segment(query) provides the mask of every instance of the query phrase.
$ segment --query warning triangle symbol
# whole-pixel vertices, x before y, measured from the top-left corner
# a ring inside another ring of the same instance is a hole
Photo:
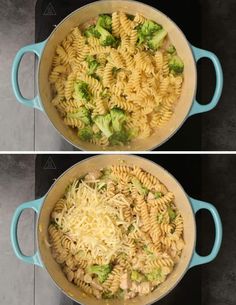
[[[55,163],[54,162],[51,157],[49,157],[46,162],[43,168],[44,169],[48,170],[51,169],[56,169]]]
[[[56,11],[55,11],[54,7],[51,2],[50,2],[46,8],[43,14],[45,16],[51,16],[56,15]]]

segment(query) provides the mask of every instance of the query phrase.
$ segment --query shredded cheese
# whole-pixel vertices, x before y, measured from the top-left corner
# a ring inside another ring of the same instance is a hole
[[[62,211],[62,215],[60,219],[60,225],[62,230],[70,239],[74,241],[78,251],[82,251],[89,254],[92,258],[103,257],[108,262],[117,251],[128,252],[129,247],[125,246],[124,243],[123,233],[127,228],[127,222],[123,220],[122,206],[129,204],[122,194],[116,194],[113,198],[109,197],[106,197],[106,193],[103,194],[99,193],[97,188],[91,188],[87,182],[81,181],[78,186],[75,182],[71,187],[68,193],[67,200],[69,208]]]

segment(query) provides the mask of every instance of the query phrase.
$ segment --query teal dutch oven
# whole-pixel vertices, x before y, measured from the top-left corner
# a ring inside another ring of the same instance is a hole
[[[11,225],[11,240],[14,252],[19,259],[27,263],[38,265],[46,270],[56,285],[68,296],[77,302],[88,305],[103,305],[105,300],[98,300],[93,297],[86,295],[76,286],[67,280],[60,267],[53,258],[50,249],[48,231],[48,227],[50,223],[50,215],[56,202],[63,196],[66,188],[73,179],[83,176],[90,170],[97,170],[112,165],[118,165],[121,161],[130,166],[136,165],[144,169],[157,177],[174,193],[176,206],[183,216],[184,224],[184,237],[185,245],[180,260],[175,266],[173,271],[161,285],[154,291],[148,295],[135,298],[135,304],[140,305],[152,304],[165,296],[177,285],[188,270],[198,265],[202,265],[210,262],[215,259],[220,249],[222,240],[222,226],[220,217],[215,207],[211,204],[200,200],[194,199],[187,195],[182,187],[174,177],[162,167],[153,162],[141,157],[130,155],[98,155],[84,160],[74,165],[59,177],[54,183],[44,197],[33,201],[21,204],[16,210],[13,217]],[[37,248],[36,253],[32,256],[27,256],[23,254],[19,246],[17,234],[17,228],[19,219],[22,213],[26,209],[33,209],[37,215]],[[196,251],[196,227],[195,214],[202,209],[209,211],[213,219],[215,227],[215,237],[214,242],[212,241],[213,247],[210,254],[206,256],[199,255]],[[117,300],[106,300],[106,304],[115,305],[123,305],[125,301]],[[126,300],[125,305],[133,304],[133,300]]]
[[[47,115],[49,119],[60,134],[68,141],[77,148],[88,151],[102,150],[99,146],[81,141],[73,129],[65,125],[62,119],[51,102],[53,97],[49,81],[48,81],[53,57],[55,53],[56,46],[66,37],[73,27],[78,26],[102,13],[111,13],[115,11],[121,10],[130,14],[134,14],[138,13],[161,24],[168,32],[171,41],[176,47],[178,53],[185,63],[184,82],[181,96],[173,115],[169,122],[148,138],[135,140],[131,144],[120,147],[107,147],[105,150],[141,151],[154,149],[162,144],[172,137],[189,116],[209,111],[213,109],[219,101],[222,92],[223,82],[223,77],[221,65],[216,55],[211,52],[197,48],[189,44],[184,34],[174,22],[164,14],[151,6],[135,1],[129,1],[123,0],[117,1],[110,0],[106,1],[97,1],[82,7],[75,11],[63,20],[54,30],[46,41],[21,48],[14,59],[12,70],[12,83],[14,92],[18,101],[27,106],[39,109]],[[25,53],[34,53],[39,59],[37,77],[38,93],[33,99],[27,99],[22,96],[19,86],[18,79],[18,72],[20,63]],[[208,58],[213,64],[216,76],[216,82],[214,94],[210,102],[204,105],[199,103],[196,99],[197,78],[196,65],[197,61],[202,58]]]

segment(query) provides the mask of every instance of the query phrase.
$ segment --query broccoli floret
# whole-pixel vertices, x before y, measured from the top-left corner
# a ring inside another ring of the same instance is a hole
[[[83,128],[78,131],[78,135],[81,140],[83,141],[87,141],[91,140],[93,136],[93,132],[91,128],[92,127],[87,127]]]
[[[99,181],[97,185],[97,189],[100,190],[100,189],[104,189],[107,185],[105,181]]]
[[[112,20],[111,16],[107,15],[100,15],[99,17],[95,28],[99,33],[101,35],[99,41],[100,39],[100,44],[103,46],[114,46],[114,48],[117,44],[117,39],[110,33],[112,29]]]
[[[167,50],[168,53],[172,55],[176,53],[176,49],[174,45],[170,44]]]
[[[89,26],[84,32],[84,35],[87,37],[93,37],[100,38],[101,34],[100,36],[100,33],[96,30],[95,25],[93,25]]]
[[[149,272],[146,276],[149,281],[156,281],[161,279],[162,277],[162,275],[161,268],[158,268],[154,269],[150,274]]]
[[[128,229],[128,233],[133,232],[135,228],[132,224],[130,225],[129,225]]]
[[[89,87],[88,84],[82,81],[77,81],[79,82],[76,82],[74,86],[75,92],[76,97],[82,100],[86,101],[90,101],[91,97],[91,95],[89,91]]]
[[[148,190],[147,188],[142,186],[141,182],[135,177],[132,179],[132,182],[134,186],[138,191],[141,195],[146,195],[148,194]]]
[[[114,297],[113,293],[109,291],[104,292],[102,294],[102,298],[105,299],[113,299]]]
[[[124,290],[120,288],[119,288],[117,292],[116,293],[117,298],[120,299],[124,299]]]
[[[160,224],[162,223],[163,219],[163,214],[159,214],[161,215],[157,215],[157,223]]]
[[[148,39],[147,44],[150,49],[155,50],[156,50],[161,47],[164,40],[167,35],[167,31],[163,29],[162,29],[158,31],[150,38],[152,39]]]
[[[138,35],[138,45],[139,45],[145,42],[146,38],[144,34],[143,34],[141,30],[142,26],[143,25],[140,25],[136,27],[136,28]]]
[[[99,115],[94,118],[94,122],[107,138],[109,138],[113,133],[111,123],[111,115],[109,114],[105,114],[107,115]]]
[[[93,75],[100,64],[99,63],[94,57],[89,55],[88,57],[87,55],[86,61],[88,64],[89,72],[88,70],[88,75]]]
[[[146,277],[141,273],[135,270],[134,269],[131,273],[131,280],[133,281],[137,281],[135,282],[141,283],[141,282],[146,280]]]
[[[139,31],[141,31],[141,32],[144,37],[148,36],[152,36],[152,34],[162,29],[162,26],[153,21],[149,20],[147,20],[147,22],[146,20],[140,28]]]
[[[136,29],[138,33],[138,43],[139,45],[146,42],[147,41],[151,40],[153,38],[153,34],[161,30],[162,30],[162,26],[150,20],[146,20],[143,25],[140,25],[136,27]]]
[[[98,19],[97,22],[96,26],[99,26],[111,32],[112,30],[112,17],[109,15],[105,14],[101,14]]]
[[[111,267],[108,263],[108,265],[92,265],[87,268],[87,271],[92,274],[96,274],[98,276],[98,280],[101,284],[102,283],[106,280],[108,276],[111,271]]]
[[[162,197],[162,193],[160,192],[155,192],[154,196],[155,194],[155,199],[157,199],[161,197]]]
[[[184,69],[184,64],[182,60],[178,55],[174,55],[174,57],[173,55],[169,62],[169,65],[170,71],[171,69],[174,73],[179,74],[183,73]]]
[[[122,130],[124,122],[126,121],[127,117],[125,113],[122,109],[116,108],[112,108],[110,112],[112,121],[112,125],[115,132],[120,132]]]
[[[106,181],[110,179],[111,171],[111,169],[106,169],[108,168],[102,170],[102,176],[99,178]]]
[[[131,131],[124,128],[122,130],[118,132],[114,132],[114,133],[109,139],[110,144],[114,146],[115,145],[124,145],[130,142],[130,141],[133,137],[133,135]]]
[[[154,253],[149,250],[147,245],[145,245],[144,244],[143,249],[147,254],[152,255],[154,255],[152,254]]]
[[[73,113],[69,113],[68,112],[67,117],[72,118],[78,119],[80,120],[87,125],[89,125],[91,122],[91,117],[90,112],[87,108],[83,106],[84,107],[79,108],[77,112]]]
[[[170,207],[167,208],[168,214],[169,216],[171,221],[173,221],[176,217],[176,212]]]
[[[105,29],[100,26],[97,27],[98,32],[102,35],[101,36],[99,40],[101,45],[104,46],[111,46],[116,47],[117,43],[117,39],[110,33]]]

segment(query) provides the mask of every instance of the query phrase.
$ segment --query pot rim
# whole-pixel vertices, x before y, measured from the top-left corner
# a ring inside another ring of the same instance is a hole
[[[144,305],[151,305],[160,300],[170,293],[179,283],[183,278],[187,272],[189,268],[194,252],[196,245],[196,239],[197,235],[196,228],[196,220],[192,205],[189,197],[182,186],[179,182],[170,172],[160,165],[152,160],[146,158],[138,155],[131,154],[127,155],[123,154],[114,154],[122,159],[123,156],[127,156],[134,157],[138,159],[143,160],[150,162],[154,166],[160,167],[163,170],[174,180],[186,197],[190,206],[192,212],[193,224],[193,229],[195,233],[194,236],[192,253],[188,263],[182,273],[178,279],[163,295],[156,299],[152,302],[147,303]],[[50,187],[46,194],[45,194],[43,202],[41,206],[40,211],[37,218],[36,231],[36,243],[40,260],[42,262],[43,266],[52,280],[56,287],[68,297],[78,304],[78,300],[68,294],[68,292],[58,285],[49,271],[43,260],[41,256],[39,244],[39,240],[38,236],[39,232],[39,221],[41,216],[41,212],[44,206],[46,198],[51,191],[60,179],[69,172],[73,168],[84,162],[94,159],[101,156],[105,157],[107,155],[95,155],[86,158],[76,163],[70,167],[59,176],[53,183]],[[79,302],[81,305],[86,305],[83,303]]]
[[[176,23],[169,17],[164,13],[151,5],[134,0],[121,0],[125,2],[140,4],[144,6],[149,7],[156,11],[160,14],[164,15],[178,30],[182,35],[186,43],[186,46],[189,50],[192,56],[192,60],[194,63],[195,84],[193,89],[193,93],[192,102],[185,117],[184,117],[182,121],[169,135],[169,136],[164,139],[160,142],[145,150],[146,151],[152,151],[165,143],[176,134],[183,125],[189,116],[189,114],[193,105],[197,90],[197,73],[196,62],[191,45],[187,39],[184,33]],[[39,61],[37,77],[38,91],[38,95],[42,106],[50,122],[60,135],[62,137],[69,143],[74,147],[82,151],[87,151],[80,145],[75,144],[65,136],[61,134],[44,109],[39,88],[39,79],[40,69],[42,61],[41,60],[44,54],[45,49],[50,40],[50,39],[63,23],[67,20],[74,14],[83,8],[87,7],[92,6],[96,3],[107,2],[112,2],[115,0],[98,0],[82,6],[72,12],[63,19],[53,30],[46,40],[46,43],[44,47]],[[104,151],[111,152],[116,150],[110,149],[104,148],[98,146],[98,150],[91,150],[94,151]],[[127,149],[123,150],[121,145],[117,150],[121,151],[127,151]]]

